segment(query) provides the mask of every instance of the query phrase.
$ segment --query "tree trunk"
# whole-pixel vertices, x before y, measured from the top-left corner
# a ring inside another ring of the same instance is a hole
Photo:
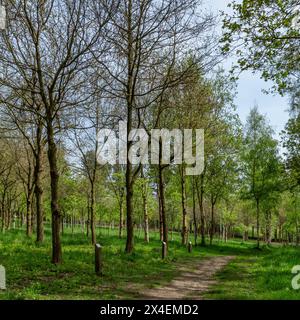
[[[42,161],[41,156],[42,158],[42,150],[40,140],[41,133],[39,133],[41,129],[38,128],[37,135],[37,149],[35,157],[34,179],[35,185],[34,194],[35,192],[36,212],[36,219],[37,223],[36,230],[37,231],[36,240],[38,243],[42,243],[44,240],[44,220],[42,204],[42,197],[43,191],[41,181]]]
[[[267,211],[269,212],[266,212],[266,242],[269,246],[271,244],[272,240],[272,232],[271,219],[272,215],[271,217],[271,211]]]
[[[95,198],[94,181],[91,181],[91,189],[90,200],[91,198],[90,207],[90,217],[91,239],[92,245],[95,245],[96,243],[95,223]]]
[[[87,238],[89,237],[90,225],[90,202],[89,197],[88,195],[88,199],[87,202],[88,200],[87,211],[87,215],[86,228],[86,232]],[[73,221],[73,219],[71,220]],[[73,226],[73,222],[72,223]]]
[[[259,250],[260,246],[260,214],[259,205],[259,201],[257,198],[256,203],[256,218],[257,222],[256,220],[257,236],[257,247]]]
[[[186,182],[184,172],[184,168],[182,165],[180,169],[181,171],[181,196],[182,214],[182,235],[181,233],[182,241],[182,245],[187,245],[187,220],[186,201]]]
[[[123,201],[124,200],[120,199],[119,206],[119,236],[120,240],[122,238],[123,224]]]
[[[48,151],[48,158],[50,170],[51,190],[51,202],[52,224],[52,263],[56,264],[60,264],[62,261],[62,252],[60,234],[60,230],[61,216],[58,203],[58,188],[59,176],[57,164],[57,147],[54,138],[54,131],[52,121],[52,117],[51,115],[49,120],[48,118],[47,129]]]
[[[64,218],[62,218],[61,221],[61,235],[64,235]]]
[[[135,82],[134,73],[134,59],[133,32],[132,21],[133,17],[132,8],[132,2],[129,0],[127,8],[127,42],[127,76],[126,91],[127,113],[127,122],[126,145],[126,152],[127,150],[126,159],[127,159],[126,164],[126,221],[127,235],[125,253],[132,253],[134,246],[134,237],[133,214],[133,186],[134,180],[133,173],[133,167],[129,160],[129,152],[133,143],[129,139],[129,135],[132,129],[133,116],[134,100],[134,86]]]
[[[26,235],[29,237],[33,236],[32,235],[32,213],[31,198],[32,196],[30,192],[29,192],[27,197],[26,204]]]
[[[166,216],[165,199],[164,183],[163,172],[163,168],[161,163],[162,157],[162,145],[160,140],[159,151],[159,160],[160,164],[158,165],[159,175],[159,189],[161,208],[162,227],[163,231],[162,229],[163,238],[162,241],[166,243],[168,249],[168,229]]]
[[[194,243],[196,247],[197,245],[197,239],[198,233],[197,224],[196,209],[195,192],[195,184],[194,177],[193,175],[192,182],[192,193],[193,209],[193,215],[194,231]]]
[[[276,242],[278,242],[278,230],[276,225],[274,232],[275,243]]]
[[[145,234],[144,238],[145,242],[149,243],[149,226],[148,211],[148,207],[147,194],[144,194],[143,197],[143,202],[144,220],[144,234]]]
[[[200,224],[201,242],[201,246],[205,246],[205,227],[204,208],[204,202],[203,204],[204,198],[204,185],[203,187],[204,180],[203,173],[200,178],[200,189],[199,187],[197,182],[196,181],[197,190],[197,194],[200,212],[200,218],[201,226]]]
[[[148,211],[148,192],[147,181],[143,180],[143,188],[142,192],[143,202],[143,207],[144,229],[144,241],[147,243],[149,243],[149,230]],[[143,168],[141,170],[141,178],[144,179]]]
[[[134,246],[134,241],[133,234],[134,236],[133,221],[132,217],[133,213],[133,207],[132,203],[133,197],[133,188],[131,182],[131,164],[129,164],[128,166],[127,164],[126,177],[126,203],[127,215],[126,219],[127,235],[125,252],[130,254],[133,250]]]
[[[211,218],[210,235],[210,245],[212,245],[213,241],[214,234],[215,230],[215,225],[214,210],[215,204],[213,198],[211,201]]]
[[[160,194],[159,181],[157,183],[158,204],[159,206],[159,229],[160,237],[160,241],[163,241],[163,224],[162,211],[161,198]]]

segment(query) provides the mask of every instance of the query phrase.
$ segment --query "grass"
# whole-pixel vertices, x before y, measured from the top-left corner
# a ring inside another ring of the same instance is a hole
[[[250,254],[240,254],[220,272],[215,276],[219,283],[209,291],[204,297],[208,299],[227,300],[300,300],[300,291],[292,288],[291,282],[294,276],[291,272],[293,266],[300,264],[300,249],[297,247],[270,247],[264,246],[261,251],[256,250]]]
[[[260,251],[254,249],[254,242],[242,243],[238,241],[231,241],[225,244],[217,241],[211,246],[194,248],[190,255],[180,243],[180,235],[174,234],[174,240],[170,241],[168,258],[161,261],[161,245],[156,233],[151,233],[151,244],[145,244],[141,234],[135,238],[135,251],[129,255],[124,253],[124,240],[117,237],[117,231],[99,230],[98,241],[103,247],[104,273],[102,277],[96,276],[94,270],[94,248],[90,244],[90,240],[78,230],[73,235],[67,227],[62,237],[63,251],[63,264],[57,266],[50,264],[51,247],[50,234],[47,230],[45,244],[37,245],[34,240],[26,237],[23,230],[12,230],[4,234],[0,234],[0,264],[5,265],[7,276],[7,290],[0,292],[0,300],[11,299],[35,299],[39,300],[58,299],[74,300],[79,299],[87,300],[100,299],[133,299],[138,297],[137,288],[148,288],[166,284],[178,274],[177,268],[178,264],[191,263],[210,256],[223,255],[233,255],[237,258],[216,276],[219,282],[205,297],[211,299],[296,299],[300,298],[299,292],[292,289],[291,284],[292,277],[291,270],[293,266],[300,263],[300,249],[291,247],[281,248],[264,248]]]
[[[119,239],[116,232],[110,231],[109,236],[107,231],[102,230],[102,234],[97,237],[103,247],[104,271],[103,277],[96,276],[94,270],[94,248],[90,244],[90,240],[79,231],[73,234],[66,228],[62,238],[63,254],[63,264],[58,266],[52,265],[50,261],[51,251],[50,234],[46,231],[46,240],[44,245],[37,245],[34,240],[26,238],[23,230],[13,230],[0,235],[0,264],[5,265],[7,276],[7,291],[0,291],[0,299],[115,299],[122,298],[130,299],[135,298],[136,293],[129,288],[134,284],[138,285],[145,284],[153,286],[160,285],[169,281],[176,275],[176,264],[188,260],[199,259],[203,254],[195,249],[192,254],[188,254],[186,248],[181,246],[178,241],[171,241],[167,260],[161,261],[161,244],[156,235],[152,235],[151,244],[145,244],[142,239],[135,238],[135,251],[130,255],[124,254],[124,247],[125,239]]]

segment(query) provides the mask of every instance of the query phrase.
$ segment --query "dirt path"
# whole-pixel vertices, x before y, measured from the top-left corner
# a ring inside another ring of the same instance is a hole
[[[160,300],[168,300],[184,299],[199,300],[203,299],[203,294],[207,292],[209,288],[218,282],[213,278],[216,273],[224,268],[234,257],[230,256],[221,256],[219,257],[215,257],[202,260],[196,264],[183,266],[179,268],[180,276],[171,281],[167,286],[150,289],[144,292],[141,292],[139,299]]]

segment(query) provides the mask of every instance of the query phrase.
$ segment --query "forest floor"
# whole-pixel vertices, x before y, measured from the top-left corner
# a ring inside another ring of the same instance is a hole
[[[291,283],[294,276],[291,271],[295,265],[300,265],[300,247],[262,246],[261,250],[256,250],[254,242],[243,242],[239,239],[229,241],[225,243],[216,239],[212,246],[194,247],[190,254],[186,247],[181,245],[180,234],[174,234],[169,243],[168,257],[161,260],[161,244],[158,233],[151,233],[150,244],[144,244],[142,231],[135,231],[135,251],[129,255],[124,253],[125,238],[118,239],[118,230],[97,229],[97,242],[103,246],[103,277],[96,276],[94,269],[94,249],[89,238],[78,229],[72,233],[71,228],[65,228],[62,238],[63,260],[62,265],[54,265],[50,263],[51,249],[51,233],[47,227],[45,241],[42,245],[36,244],[35,239],[26,237],[24,230],[11,230],[0,234],[0,262],[6,269],[7,290],[0,292],[0,299],[17,300],[79,300],[136,299],[174,299],[178,298],[193,299],[300,299],[300,291],[293,290]]]

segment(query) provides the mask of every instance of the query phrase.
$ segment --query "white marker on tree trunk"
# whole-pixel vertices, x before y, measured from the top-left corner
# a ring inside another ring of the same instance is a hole
[[[1,264],[0,267],[0,290],[5,290],[6,288],[6,278],[5,269]]]

